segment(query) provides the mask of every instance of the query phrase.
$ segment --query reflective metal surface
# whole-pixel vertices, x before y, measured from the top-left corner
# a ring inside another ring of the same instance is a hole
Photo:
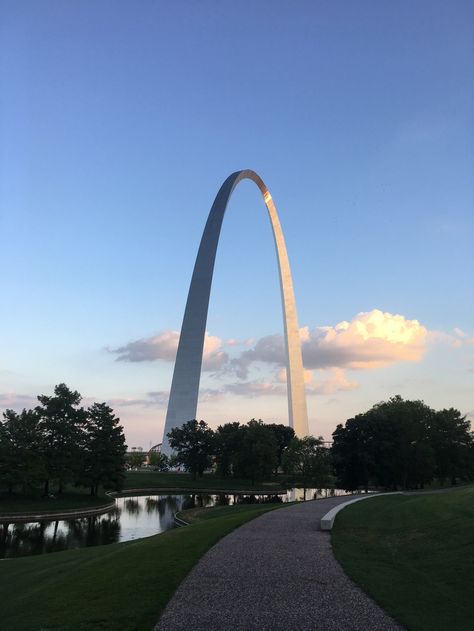
[[[297,436],[302,437],[308,434],[308,424],[301,347],[291,271],[281,226],[271,195],[263,181],[253,170],[243,170],[231,174],[222,185],[212,206],[202,237],[194,268],[185,310],[174,370],[163,437],[162,452],[168,455],[171,451],[167,437],[169,430],[197,417],[196,416],[205,332],[215,258],[223,219],[229,199],[234,189],[241,180],[250,179],[258,186],[266,204],[273,232],[278,260],[284,323],[284,332],[287,362],[287,374],[289,423],[294,429]]]

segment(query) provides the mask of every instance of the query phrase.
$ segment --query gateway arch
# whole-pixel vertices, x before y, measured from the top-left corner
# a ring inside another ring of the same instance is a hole
[[[294,428],[296,435],[300,437],[309,435],[300,338],[291,272],[283,234],[277,212],[270,193],[261,178],[253,170],[242,170],[231,174],[222,185],[214,201],[205,226],[195,264],[185,309],[175,364],[165,424],[162,446],[162,453],[169,454],[171,450],[167,436],[169,431],[196,417],[203,351],[209,301],[216,254],[221,228],[227,205],[231,195],[238,183],[244,179],[250,179],[258,186],[265,202],[272,227],[278,262],[283,312],[286,355],[288,406],[289,410],[289,425]]]

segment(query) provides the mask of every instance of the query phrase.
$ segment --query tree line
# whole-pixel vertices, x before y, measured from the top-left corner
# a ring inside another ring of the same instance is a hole
[[[296,437],[292,428],[279,424],[265,424],[260,420],[253,419],[246,424],[232,422],[221,425],[214,431],[203,421],[192,420],[168,432],[170,446],[174,450],[176,462],[183,465],[185,469],[193,474],[194,480],[208,469],[214,466],[216,475],[223,478],[230,477],[249,480],[253,483],[267,479],[283,470],[294,484],[306,488],[311,485],[320,488],[328,485],[330,477],[329,450],[324,447],[322,438],[306,437],[301,439]]]
[[[15,487],[20,487],[26,492],[41,485],[46,496],[52,493],[62,494],[66,484],[88,487],[92,496],[97,495],[99,487],[120,489],[124,478],[126,446],[123,429],[113,411],[106,403],[95,403],[86,409],[79,406],[83,397],[76,391],[72,391],[63,383],[54,387],[54,396],[38,395],[39,405],[32,409],[24,409],[19,413],[9,409],[4,412],[0,427],[0,483],[11,493]]]
[[[279,472],[286,474],[286,481],[296,486],[321,488],[333,484],[347,491],[374,488],[393,490],[421,488],[436,481],[442,485],[449,481],[453,485],[459,480],[474,480],[474,437],[468,420],[457,410],[453,408],[436,411],[420,400],[410,401],[396,395],[387,401],[376,404],[370,410],[347,420],[345,425],[339,424],[333,434],[333,443],[330,449],[325,448],[322,439],[312,437],[296,438],[292,428],[283,425],[263,423],[254,419],[244,425],[237,422],[221,425],[214,431],[203,421],[192,420],[171,431],[168,436],[175,460],[196,478],[212,467],[220,478],[230,476],[249,480],[253,483],[270,478]]]
[[[405,400],[398,395],[385,402],[380,402],[367,411],[347,420],[344,426],[340,423],[333,434],[332,459],[339,486],[347,490],[365,489],[376,487],[393,490],[422,488],[436,480],[442,485],[447,482],[453,484],[459,479],[469,481],[474,479],[474,436],[468,420],[456,409],[452,408],[436,411],[420,400]]]

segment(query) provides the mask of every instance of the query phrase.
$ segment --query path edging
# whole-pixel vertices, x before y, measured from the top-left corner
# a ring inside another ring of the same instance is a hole
[[[348,506],[359,501],[373,498],[382,496],[402,494],[399,490],[398,492],[378,493],[373,493],[364,495],[348,501],[341,504],[333,508],[321,518],[320,522],[320,526],[321,530],[329,531],[333,528],[334,522],[336,517],[339,512]]]

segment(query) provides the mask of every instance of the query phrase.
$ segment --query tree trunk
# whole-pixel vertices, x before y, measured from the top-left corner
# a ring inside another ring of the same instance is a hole
[[[63,481],[61,480],[59,480],[58,489],[58,495],[61,495],[63,491]]]
[[[44,494],[45,496],[49,496],[49,479],[47,479],[46,481],[45,479],[44,490]]]

